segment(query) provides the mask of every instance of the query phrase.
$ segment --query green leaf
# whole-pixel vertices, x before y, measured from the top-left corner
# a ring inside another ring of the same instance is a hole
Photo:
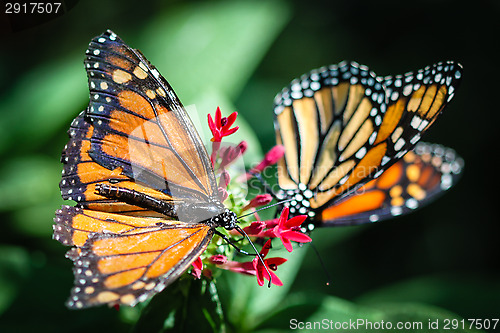
[[[282,306],[266,318],[257,329],[258,332],[276,332],[294,330],[301,332],[328,330],[342,332],[383,332],[387,331],[408,332],[461,332],[468,333],[481,331],[471,329],[467,321],[461,322],[461,317],[449,311],[429,305],[414,303],[386,303],[366,305],[360,305],[335,297],[301,293],[287,297]]]
[[[175,88],[182,100],[187,103],[192,103],[200,93],[209,89],[216,90],[232,99],[237,96],[289,18],[290,13],[285,3],[280,1],[224,1],[222,2],[198,3],[180,7],[176,10],[170,11],[160,16],[140,34],[141,48]]]
[[[255,329],[258,332],[266,331],[279,332],[289,332],[291,321],[295,318],[308,318],[320,310],[326,296],[322,294],[311,294],[295,293],[295,294],[287,296],[285,301],[281,304],[286,304],[265,315],[263,319]]]
[[[37,204],[46,203],[49,198],[54,198],[59,196],[58,184],[60,179],[60,173],[61,167],[58,161],[42,156],[32,155],[32,156],[13,159],[5,161],[0,168],[0,211],[13,210],[18,209]]]
[[[495,309],[500,309],[500,283],[495,279],[478,278],[477,276],[462,276],[450,275],[444,275],[420,277],[409,280],[399,282],[367,293],[358,299],[358,302],[367,304],[385,302],[400,302],[411,301],[431,304],[457,312],[471,318],[483,317],[487,315],[494,317],[497,313]]]
[[[10,305],[16,297],[21,286],[21,282],[27,277],[30,269],[30,259],[28,254],[24,249],[17,247],[2,246],[0,249],[0,314],[4,312]]]
[[[458,333],[462,332],[466,333],[481,332],[480,330],[472,329],[468,321],[460,322],[463,318],[449,311],[433,306],[415,303],[384,303],[372,305],[373,307],[380,311],[380,316],[386,322],[391,324],[393,328],[399,323],[404,324],[403,329],[398,329],[399,332],[411,332],[436,333],[440,332],[445,333],[452,331]],[[378,332],[381,331],[374,328],[365,332]],[[452,326],[454,322],[458,325],[456,327]]]
[[[4,110],[0,119],[0,154],[10,147],[25,147],[30,148],[39,146],[71,119],[77,115],[88,99],[88,90],[86,86],[86,78],[82,63],[85,46],[82,45],[81,54],[55,60],[29,72],[26,76],[18,79],[12,87],[11,92],[0,99],[0,110]]]
[[[61,167],[58,160],[53,160],[43,156],[33,155],[28,157],[24,157],[8,160],[0,167],[0,211],[12,211],[12,227],[26,234],[37,236],[49,236],[52,232],[51,225],[55,210],[63,203],[58,186],[60,178],[60,171]]]
[[[224,331],[225,327],[221,305],[215,283],[204,279],[195,280],[190,277],[178,280],[173,283],[164,291],[152,298],[148,305],[144,308],[141,315],[134,328],[134,332],[162,332],[166,330],[172,330],[178,332],[219,332]]]
[[[343,331],[331,326],[331,323],[356,321],[359,317],[372,320],[378,319],[377,315],[378,311],[363,307],[342,299],[336,297],[319,294],[301,293],[294,293],[282,301],[280,306],[276,308],[273,312],[269,313],[256,329],[257,332],[287,332],[294,330],[306,332],[323,330],[328,330]],[[360,332],[365,332],[365,330],[360,330]]]
[[[353,303],[333,296],[325,297],[321,305],[313,315],[307,318],[307,321],[317,322],[325,319],[333,320],[339,322],[347,322],[361,318],[373,319],[377,318],[377,311],[371,310],[371,309],[359,306]],[[299,316],[298,320],[301,320]]]

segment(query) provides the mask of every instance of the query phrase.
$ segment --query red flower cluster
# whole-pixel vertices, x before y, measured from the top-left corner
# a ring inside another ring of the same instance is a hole
[[[278,286],[282,286],[283,284],[276,274],[273,272],[277,270],[277,267],[287,261],[287,259],[281,258],[273,258],[265,259],[271,247],[271,239],[269,239],[264,245],[260,253],[261,258],[263,259],[262,261],[257,257],[254,258],[252,262],[255,268],[257,277],[258,284],[261,286],[264,284],[264,279],[266,279],[274,284]]]
[[[233,128],[229,128],[234,124],[237,116],[237,112],[233,112],[230,116],[226,117],[222,117],[220,108],[217,107],[215,115],[215,122],[210,114],[208,114],[208,124],[213,136],[211,140],[213,142],[221,142],[222,138],[230,135],[236,132],[240,128],[237,126]]]
[[[310,237],[300,231],[300,226],[305,220],[308,217],[304,215],[297,216],[292,218],[288,220],[289,208],[285,207],[282,212],[278,221],[278,225],[275,226],[272,230],[273,235],[281,240],[284,246],[288,252],[292,252],[293,248],[292,249],[291,241],[299,243],[305,243],[313,241]]]
[[[269,281],[278,286],[283,286],[282,282],[274,272],[276,271],[278,266],[286,262],[288,260],[284,258],[266,258],[267,255],[271,247],[271,240],[269,239],[264,245],[260,253],[251,262],[243,262],[229,261],[224,256],[225,260],[218,266],[221,268],[242,274],[257,276],[257,282],[261,287],[264,283],[264,279]],[[213,263],[217,260],[211,259],[215,257],[210,258]],[[259,257],[263,260],[258,259]]]
[[[256,255],[252,261],[244,262],[230,261],[226,256],[218,254],[209,257],[207,262],[220,268],[243,274],[256,276],[258,284],[262,287],[265,279],[278,286],[284,285],[275,273],[278,267],[288,260],[278,257],[266,258],[271,248],[272,238],[279,238],[288,252],[293,252],[292,242],[302,243],[311,242],[311,238],[300,231],[300,226],[307,217],[303,215],[288,219],[290,209],[284,208],[279,218],[266,221],[255,221],[242,229],[248,236],[258,238],[268,238],[259,254]],[[220,143],[223,137],[233,134],[238,130],[238,126],[231,128],[237,117],[236,111],[227,117],[222,117],[220,108],[216,108],[215,121],[209,113],[208,121],[212,136],[212,152],[211,159],[213,165],[217,164],[220,171],[219,185],[219,196],[223,202],[228,196],[227,189],[231,179],[225,168],[244,153],[247,148],[247,144],[244,140],[237,147],[227,147],[221,148]],[[236,180],[243,181],[261,172],[267,167],[278,162],[284,156],[284,147],[278,144],[266,154],[263,160],[254,167],[242,178]],[[270,194],[261,194],[254,198],[248,203],[240,208],[240,212],[253,209],[270,203],[273,198]],[[200,279],[202,273],[207,276],[211,276],[211,271],[206,273],[203,269],[203,262],[200,256],[192,265],[191,274]],[[239,235],[236,230],[231,230],[230,235]],[[254,214],[258,220],[258,215]]]

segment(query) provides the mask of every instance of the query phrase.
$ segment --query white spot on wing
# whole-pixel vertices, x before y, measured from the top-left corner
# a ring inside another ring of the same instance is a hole
[[[405,140],[403,138],[399,138],[394,145],[394,149],[397,151],[398,151],[404,146],[405,142]]]
[[[356,154],[355,153],[356,158],[360,159],[364,157],[366,153],[366,147],[362,147],[362,148],[358,150]]]
[[[393,206],[395,207],[391,207],[391,214],[394,216],[398,216],[402,214],[402,208],[398,206]]]

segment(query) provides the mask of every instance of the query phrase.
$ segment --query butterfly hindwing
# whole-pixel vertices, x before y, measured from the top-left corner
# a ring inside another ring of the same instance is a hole
[[[408,213],[432,201],[457,182],[463,166],[463,160],[451,149],[438,145],[419,142],[413,151],[408,152],[404,157],[393,165],[378,178],[369,182],[355,192],[323,210],[318,218],[321,224],[327,226],[334,226],[351,225],[375,222]]]
[[[160,291],[188,268],[191,263],[205,250],[213,233],[213,229],[204,224],[173,221],[151,218],[141,218],[82,209],[65,205],[55,213],[54,237],[63,244],[75,246],[66,256],[74,261],[75,286],[72,290],[71,296],[67,304],[71,308],[81,308],[103,304],[116,304],[133,305]]]

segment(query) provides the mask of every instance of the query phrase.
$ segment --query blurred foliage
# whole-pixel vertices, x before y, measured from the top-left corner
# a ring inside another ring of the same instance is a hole
[[[3,31],[0,58],[0,210],[2,228],[0,252],[0,332],[121,331],[134,330],[153,333],[170,327],[185,332],[195,323],[201,331],[268,332],[290,331],[290,319],[315,322],[326,319],[338,322],[359,318],[376,321],[427,321],[457,318],[497,318],[500,307],[498,222],[496,184],[498,177],[493,153],[497,152],[499,113],[494,101],[500,69],[488,60],[497,58],[491,36],[498,32],[497,19],[500,9],[496,1],[484,1],[474,6],[452,0],[409,2],[392,1],[308,1],[108,1],[70,1],[65,14],[36,26],[13,32]],[[366,64],[380,75],[407,72],[440,60],[454,59],[465,65],[464,80],[452,104],[424,139],[453,147],[467,161],[464,177],[456,187],[435,203],[408,216],[377,225],[315,231],[312,236],[331,279],[331,285],[315,253],[306,245],[291,254],[277,252],[290,260],[276,272],[285,283],[284,287],[258,287],[254,278],[225,272],[214,282],[180,279],[146,304],[117,311],[103,307],[81,311],[69,311],[63,306],[72,284],[71,262],[64,257],[65,248],[51,239],[53,213],[63,202],[59,194],[60,152],[67,140],[68,124],[89,101],[83,59],[88,41],[110,27],[130,45],[139,48],[170,82],[186,106],[199,115],[194,120],[201,133],[207,133],[206,113],[213,113],[219,104],[226,115],[237,109],[240,115],[238,136],[231,140],[248,140],[250,149],[244,162],[252,166],[274,143],[271,106],[275,94],[293,78],[319,66],[350,59]],[[176,303],[184,311],[173,314],[169,311]],[[459,332],[475,332],[467,328]]]
[[[134,327],[133,332],[159,332],[163,330],[174,330],[180,332],[191,332],[195,331],[206,332],[219,332],[225,330],[225,324],[223,312],[217,291],[216,284],[214,281],[200,280],[194,280],[189,276],[182,277],[169,286],[171,292],[167,293],[161,293],[154,297],[143,310],[140,318]]]

